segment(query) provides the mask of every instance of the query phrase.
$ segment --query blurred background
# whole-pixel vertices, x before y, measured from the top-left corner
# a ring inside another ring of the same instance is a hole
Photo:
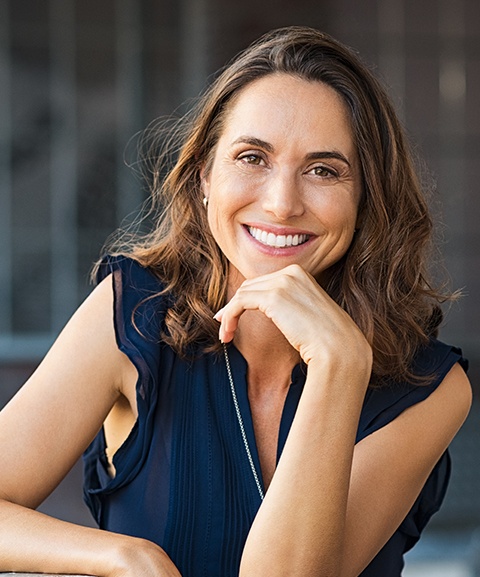
[[[436,217],[443,239],[441,248],[454,287],[463,289],[465,297],[449,311],[440,337],[462,347],[470,362],[470,376],[476,391],[480,382],[480,99],[480,2],[473,0],[241,0],[0,0],[0,406],[6,403],[34,369],[69,316],[91,289],[88,279],[90,269],[108,235],[139,208],[147,193],[145,185],[126,164],[136,159],[134,136],[154,119],[188,107],[188,101],[202,90],[211,75],[249,42],[271,28],[293,24],[310,25],[330,33],[359,52],[386,83],[417,152],[423,157],[437,186],[435,194]],[[467,577],[480,575],[480,408],[476,401],[470,417],[451,448],[455,470],[443,510],[435,517],[419,546],[407,557],[406,576]],[[41,509],[65,519],[92,524],[81,498],[81,469],[78,465]]]

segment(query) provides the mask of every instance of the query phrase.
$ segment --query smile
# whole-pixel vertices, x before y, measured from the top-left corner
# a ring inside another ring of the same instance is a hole
[[[300,245],[304,243],[309,239],[309,235],[303,234],[276,235],[273,233],[262,230],[261,229],[249,226],[247,229],[251,236],[261,243],[268,246],[278,248],[282,248]]]

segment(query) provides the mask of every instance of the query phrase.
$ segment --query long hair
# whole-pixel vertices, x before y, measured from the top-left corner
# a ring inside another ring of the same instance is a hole
[[[385,90],[354,52],[324,33],[305,27],[287,27],[267,33],[234,59],[220,74],[170,136],[169,146],[178,156],[173,168],[163,178],[165,156],[160,155],[153,169],[152,199],[156,216],[151,234],[109,249],[128,254],[153,271],[164,282],[164,291],[173,297],[162,338],[180,354],[185,354],[192,344],[200,344],[202,350],[211,351],[218,347],[218,325],[211,317],[226,302],[228,263],[211,235],[202,203],[201,174],[209,171],[216,145],[222,132],[226,115],[236,95],[252,81],[270,74],[282,73],[329,85],[341,96],[348,110],[361,170],[362,194],[359,211],[361,225],[344,257],[328,271],[327,292],[356,322],[373,348],[372,384],[386,379],[416,381],[410,369],[414,353],[435,334],[442,317],[438,303],[444,298],[429,283],[426,264],[432,229],[432,222],[405,135]]]

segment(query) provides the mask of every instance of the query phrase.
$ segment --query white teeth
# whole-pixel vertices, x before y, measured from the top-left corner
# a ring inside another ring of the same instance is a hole
[[[282,248],[301,245],[308,240],[309,236],[305,234],[285,235],[276,235],[254,227],[248,227],[248,230],[252,237],[263,244],[277,248]]]

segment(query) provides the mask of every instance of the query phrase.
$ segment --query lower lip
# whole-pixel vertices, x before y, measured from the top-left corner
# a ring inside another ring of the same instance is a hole
[[[254,243],[255,247],[263,253],[270,256],[281,257],[286,257],[296,255],[300,252],[311,243],[314,237],[310,236],[308,240],[301,244],[294,246],[285,247],[281,248],[277,247],[273,247],[262,243],[253,237],[248,230],[247,226],[243,226],[245,233],[250,241]]]

